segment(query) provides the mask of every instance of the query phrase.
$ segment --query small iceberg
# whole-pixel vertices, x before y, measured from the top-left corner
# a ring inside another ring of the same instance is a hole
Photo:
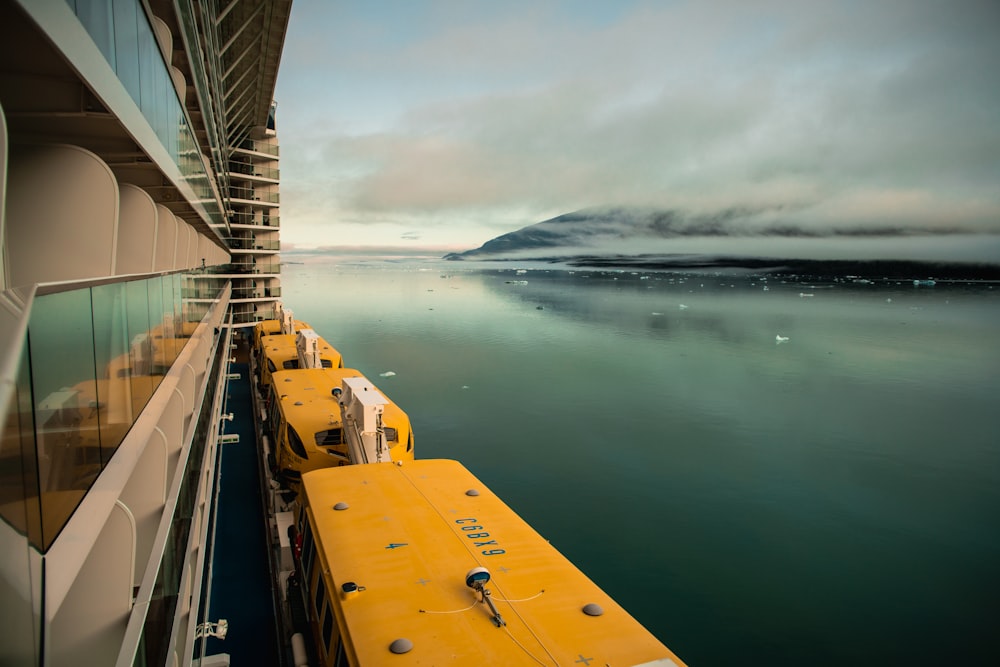
[[[776,344],[780,344],[788,341],[790,337],[781,336],[779,333],[775,338]]]
[[[932,286],[936,285],[936,281],[932,279],[928,279],[924,280],[913,280],[913,286]]]
[[[688,306],[684,304],[679,304],[679,309],[684,310],[688,309]]]
[[[381,373],[380,372],[380,377],[392,377],[396,375],[396,373],[392,371],[386,371]]]

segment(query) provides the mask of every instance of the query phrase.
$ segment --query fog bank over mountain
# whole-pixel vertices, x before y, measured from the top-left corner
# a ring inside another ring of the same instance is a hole
[[[795,213],[777,209],[730,208],[712,213],[694,213],[676,209],[669,210],[629,207],[600,207],[571,212],[497,237],[472,250],[446,255],[447,259],[545,259],[583,256],[624,257],[655,254],[668,255],[699,255],[717,257],[808,259],[869,261],[892,260],[927,262],[967,262],[1000,265],[1000,235],[975,228],[946,224],[866,224],[862,226],[838,224],[804,224],[796,221]]]

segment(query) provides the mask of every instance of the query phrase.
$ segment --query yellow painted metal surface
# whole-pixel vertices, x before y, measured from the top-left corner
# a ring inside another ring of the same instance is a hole
[[[309,473],[303,476],[303,495],[317,548],[316,561],[322,568],[325,590],[330,592],[348,658],[356,665],[612,665],[682,665],[682,661],[563,556],[462,465],[451,460],[422,460],[353,466]],[[466,574],[475,567],[486,567],[493,578],[485,585],[504,624],[498,625],[481,595],[466,585]],[[395,640],[408,640],[413,648],[399,655],[389,651]],[[604,613],[590,616],[583,611],[587,605],[598,605]],[[341,587],[349,581],[364,589],[345,594]],[[347,509],[333,509],[337,503],[347,503]]]
[[[347,445],[318,446],[316,435],[333,429],[342,429],[340,406],[331,393],[333,389],[341,387],[344,377],[364,377],[358,370],[344,368],[276,371],[272,376],[273,392],[281,407],[275,436],[278,440],[277,454],[279,470],[289,470],[300,473],[349,463]],[[396,429],[397,440],[388,442],[392,459],[413,459],[412,436],[408,415],[387,397],[389,403],[384,407],[383,424],[387,427]],[[293,452],[288,442],[287,426],[291,426],[299,436],[308,457],[303,458]]]
[[[268,336],[280,334],[281,326],[281,320],[278,319],[262,320],[254,325],[253,348],[259,354],[263,347],[264,341]],[[309,324],[305,322],[297,320],[293,320],[293,325],[296,331],[311,328]]]
[[[262,338],[262,360],[259,371],[259,384],[262,392],[266,395],[272,380],[271,377],[274,371],[283,371],[285,362],[298,359],[298,350],[296,346],[296,334],[273,334]],[[336,369],[343,367],[343,359],[341,354],[321,336],[317,342],[321,360],[328,362],[331,368]]]

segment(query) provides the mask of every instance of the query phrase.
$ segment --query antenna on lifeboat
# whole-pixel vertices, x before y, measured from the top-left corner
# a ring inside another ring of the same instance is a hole
[[[466,575],[466,585],[479,593],[481,597],[481,601],[487,605],[493,615],[492,620],[497,627],[501,627],[506,625],[506,623],[496,608],[491,597],[491,591],[485,588],[486,583],[491,579],[491,575],[485,567],[477,567],[470,570]]]

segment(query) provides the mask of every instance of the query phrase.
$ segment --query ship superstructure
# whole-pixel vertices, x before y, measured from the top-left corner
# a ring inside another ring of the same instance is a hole
[[[2,242],[0,330],[0,417],[4,427],[0,450],[0,664],[191,665],[197,636],[225,632],[215,619],[205,619],[201,595],[216,478],[214,466],[234,329],[271,316],[279,294],[278,153],[273,92],[292,0],[1,0],[0,7],[0,235]]]

